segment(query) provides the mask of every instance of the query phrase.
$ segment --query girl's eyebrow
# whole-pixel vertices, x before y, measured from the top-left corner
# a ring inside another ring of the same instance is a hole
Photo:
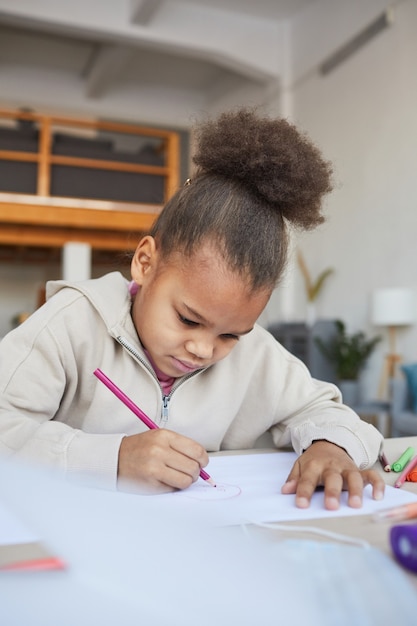
[[[210,325],[208,321],[203,316],[183,302],[182,304],[189,314],[195,318],[200,322],[204,324]],[[235,332],[231,331],[226,334],[241,336],[247,334],[253,330],[253,327],[250,328],[244,331]]]
[[[203,316],[193,309],[186,304],[184,302],[183,305],[184,307],[188,312],[189,313],[200,321],[207,324],[208,322]]]

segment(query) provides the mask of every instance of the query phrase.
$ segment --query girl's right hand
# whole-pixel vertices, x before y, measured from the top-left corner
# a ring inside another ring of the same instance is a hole
[[[124,437],[120,445],[118,465],[118,487],[123,491],[142,493],[162,493],[187,488],[198,479],[200,470],[208,464],[209,459],[206,450],[198,443],[187,437],[166,429],[155,429],[139,434]]]

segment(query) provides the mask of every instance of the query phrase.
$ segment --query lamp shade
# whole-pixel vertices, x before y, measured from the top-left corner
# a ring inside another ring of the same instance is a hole
[[[409,325],[415,322],[416,314],[416,305],[415,294],[413,290],[404,288],[386,288],[374,290],[372,301],[372,306],[371,317],[373,325],[394,326],[398,326]]]

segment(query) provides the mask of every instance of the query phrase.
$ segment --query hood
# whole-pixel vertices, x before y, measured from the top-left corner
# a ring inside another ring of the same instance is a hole
[[[127,317],[130,318],[131,300],[128,288],[129,281],[119,272],[111,272],[99,278],[76,282],[72,282],[63,280],[52,281],[48,281],[46,285],[46,300],[65,290],[71,290],[75,294],[80,293],[86,297],[97,311],[110,331],[125,323]]]

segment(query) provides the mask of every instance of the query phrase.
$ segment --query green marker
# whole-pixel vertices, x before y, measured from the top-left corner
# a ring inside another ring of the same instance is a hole
[[[401,472],[414,455],[414,448],[412,447],[408,447],[402,455],[391,465],[391,469],[396,472]]]

